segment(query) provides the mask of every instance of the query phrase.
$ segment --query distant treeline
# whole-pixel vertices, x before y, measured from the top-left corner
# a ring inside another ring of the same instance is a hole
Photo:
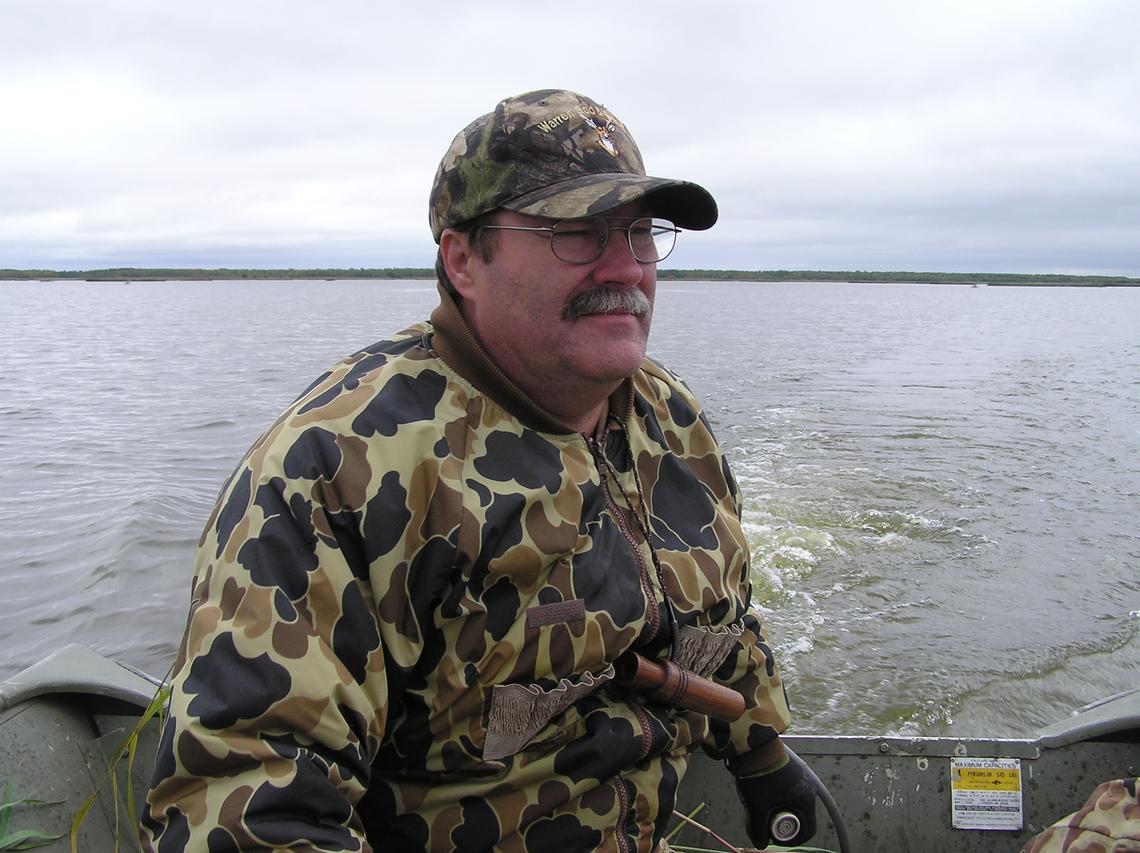
[[[664,280],[739,281],[776,282],[813,281],[1000,285],[1015,286],[1140,286],[1140,277],[1050,274],[952,273],[895,271],[743,270],[687,269],[659,269],[657,278]],[[321,280],[350,279],[435,279],[434,270],[425,268],[271,269],[231,269],[114,268],[108,269],[73,271],[0,269],[0,280],[160,281],[253,280],[308,279]]]
[[[72,271],[0,269],[0,280],[56,280],[119,281],[150,281],[177,280],[181,281],[315,279],[325,280],[358,278],[367,279],[434,279],[434,271],[426,268],[395,268],[373,269],[360,268],[340,269],[237,269],[225,268],[207,269],[151,268],[111,268],[105,269]]]

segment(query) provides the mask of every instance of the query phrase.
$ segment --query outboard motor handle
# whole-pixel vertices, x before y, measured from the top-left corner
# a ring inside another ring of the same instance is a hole
[[[817,795],[823,803],[835,830],[840,853],[853,853],[844,820],[834,797],[814,771],[785,743],[785,748],[790,760],[798,764],[815,786]],[[775,814],[769,827],[772,837],[779,842],[792,839],[799,830],[801,819],[792,812],[785,811]],[[786,822],[787,817],[794,820],[794,829],[789,833],[790,822]]]

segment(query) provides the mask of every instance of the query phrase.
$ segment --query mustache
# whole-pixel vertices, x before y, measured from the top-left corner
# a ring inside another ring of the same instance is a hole
[[[577,294],[562,307],[561,316],[563,320],[572,320],[584,315],[599,314],[627,313],[640,317],[648,314],[651,306],[645,294],[636,288],[616,290],[605,287],[597,287]]]

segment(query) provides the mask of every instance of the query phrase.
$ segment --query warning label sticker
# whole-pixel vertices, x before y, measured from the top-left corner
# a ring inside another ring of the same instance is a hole
[[[1019,830],[1023,827],[1023,813],[1020,759],[951,758],[952,824],[956,829]]]

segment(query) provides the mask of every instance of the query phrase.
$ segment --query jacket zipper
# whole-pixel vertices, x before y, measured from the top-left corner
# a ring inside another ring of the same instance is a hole
[[[615,829],[615,837],[616,845],[622,853],[629,853],[630,847],[624,828],[630,805],[630,798],[624,782],[620,776],[615,776],[612,781],[619,801],[619,814]]]
[[[648,571],[638,543],[621,508],[615,499],[609,485],[608,469],[604,457],[604,444],[588,434],[585,438],[590,448],[599,474],[601,487],[605,490],[607,507],[617,522],[619,530],[633,556],[638,569],[641,585],[647,601],[647,616],[651,629],[650,636],[655,636],[660,629],[661,613]],[[618,849],[624,853],[629,853],[631,848],[625,829],[631,806],[629,794],[624,781],[620,775],[611,780],[618,797],[619,811],[615,827],[615,838]],[[640,727],[642,748],[638,757],[639,762],[651,753],[653,746],[653,729],[647,713],[639,703],[631,701],[630,705]],[[613,487],[621,489],[621,482],[615,482]]]

